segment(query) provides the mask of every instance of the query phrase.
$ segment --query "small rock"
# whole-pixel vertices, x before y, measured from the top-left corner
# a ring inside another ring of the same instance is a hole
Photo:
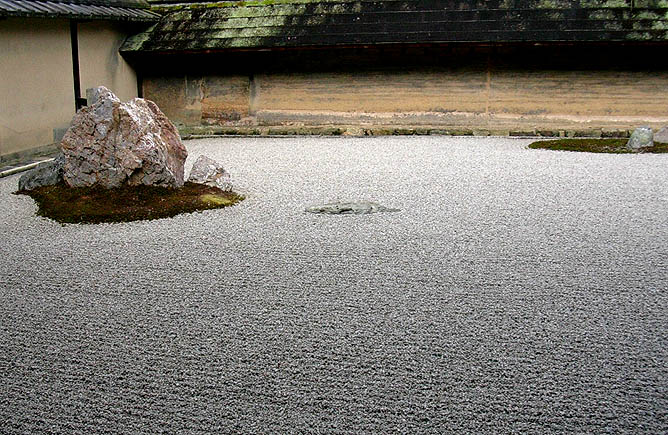
[[[388,208],[376,203],[367,201],[361,201],[357,202],[341,202],[329,203],[322,205],[309,207],[305,211],[310,213],[323,214],[367,214],[381,212],[392,212],[401,211],[397,209]]]
[[[27,172],[20,177],[18,185],[18,191],[26,191],[35,189],[39,187],[46,186],[55,185],[63,181],[63,175],[64,157],[61,153],[56,158],[50,161],[40,163],[37,167]]]
[[[92,106],[101,100],[109,100],[117,102],[121,101],[107,88],[103,86],[100,86],[95,88],[90,88],[86,90],[87,104],[88,106]]]
[[[654,142],[664,143],[668,143],[668,126],[664,126],[664,127],[660,129],[657,133],[655,133],[653,138]]]
[[[200,155],[193,165],[188,180],[190,182],[202,184],[217,187],[224,191],[232,191],[232,184],[230,175],[221,164],[206,156]]]
[[[653,146],[653,132],[651,128],[646,126],[642,126],[635,129],[626,145],[630,149],[637,150],[641,148]]]
[[[61,148],[65,157],[63,178],[70,187],[100,186],[107,188],[118,187],[122,185],[151,185],[169,187],[179,187],[183,186],[184,166],[187,152],[180,139],[178,131],[174,126],[153,102],[139,98],[123,103],[106,87],[99,87],[90,91],[91,105],[83,108],[73,117],[72,125],[63,138]]]

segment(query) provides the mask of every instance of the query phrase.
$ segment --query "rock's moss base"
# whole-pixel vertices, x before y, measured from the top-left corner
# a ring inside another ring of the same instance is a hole
[[[528,147],[532,149],[542,149],[602,153],[668,153],[668,144],[655,142],[653,147],[640,148],[636,151],[626,147],[628,139],[598,139],[584,138],[582,139],[575,138],[571,139],[547,140],[533,142]]]
[[[46,217],[61,223],[98,223],[127,222],[141,220],[148,220],[172,217],[178,214],[227,207],[243,200],[243,196],[232,192],[225,192],[217,188],[201,184],[186,183],[182,188],[174,189],[151,186],[128,186],[114,189],[94,188],[70,188],[63,184],[42,187],[29,191],[20,191],[16,194],[25,194],[33,198],[39,207],[37,215]]]

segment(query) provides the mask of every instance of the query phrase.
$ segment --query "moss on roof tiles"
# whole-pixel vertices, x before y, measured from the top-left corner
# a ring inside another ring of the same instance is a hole
[[[126,39],[126,40],[123,46],[123,49],[129,52],[136,51],[141,51],[144,44],[148,41],[154,36],[152,31],[156,26],[158,24],[153,24],[150,28],[143,32],[137,34]]]
[[[581,0],[577,1],[571,0],[474,0],[476,1],[460,2],[462,8],[475,9],[487,8],[492,9],[530,9],[543,8],[568,9],[576,6],[582,8],[632,8],[668,8],[668,0]],[[292,4],[325,4],[330,3],[349,4],[372,3],[401,4],[420,3],[420,1],[390,0],[262,0],[236,1],[196,1],[180,0],[176,2],[156,0],[149,0],[155,10],[169,10],[250,7]]]
[[[129,38],[120,50],[127,52],[168,52],[242,48],[257,48],[399,43],[531,41],[666,41],[668,22],[668,0],[635,0],[635,8],[630,0],[421,0],[414,1],[324,0],[259,0],[257,1],[200,3],[159,6],[164,14],[160,22],[147,31]]]
[[[164,4],[153,7],[153,10],[167,12],[182,10],[222,9],[225,8],[247,8],[278,5],[279,6],[288,5],[334,3],[355,3],[360,1],[358,0],[322,0],[318,1],[312,0],[260,0],[256,1],[246,1],[232,2],[226,1],[220,2],[216,2],[184,4],[183,3],[174,5],[170,4]]]

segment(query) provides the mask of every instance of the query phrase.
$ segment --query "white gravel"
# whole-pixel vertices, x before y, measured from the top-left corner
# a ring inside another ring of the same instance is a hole
[[[34,216],[36,208],[30,197],[13,195],[19,176],[0,179],[0,433],[268,433],[325,432],[329,433],[444,432],[497,433],[668,433],[668,155],[607,155],[527,150],[529,140],[504,138],[393,137],[387,138],[239,138],[188,141],[188,168],[201,153],[223,162],[247,199],[235,207],[155,221],[104,225],[62,225]],[[306,207],[336,200],[377,202],[402,212],[365,215],[316,215],[303,212]]]

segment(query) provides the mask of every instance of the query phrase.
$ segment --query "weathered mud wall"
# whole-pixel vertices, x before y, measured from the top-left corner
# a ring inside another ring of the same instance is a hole
[[[154,101],[169,118],[179,126],[216,125],[238,122],[248,117],[250,112],[250,80],[248,76],[191,76],[185,75],[181,77],[146,77],[143,82],[144,97]]]
[[[479,68],[446,69],[422,68],[406,70],[327,72],[269,73],[230,76],[212,75],[201,77],[147,77],[144,82],[145,97],[156,101],[173,121],[181,126],[224,125],[441,125],[510,130],[532,128],[610,128],[641,123],[658,125],[668,123],[668,71],[538,70]]]

